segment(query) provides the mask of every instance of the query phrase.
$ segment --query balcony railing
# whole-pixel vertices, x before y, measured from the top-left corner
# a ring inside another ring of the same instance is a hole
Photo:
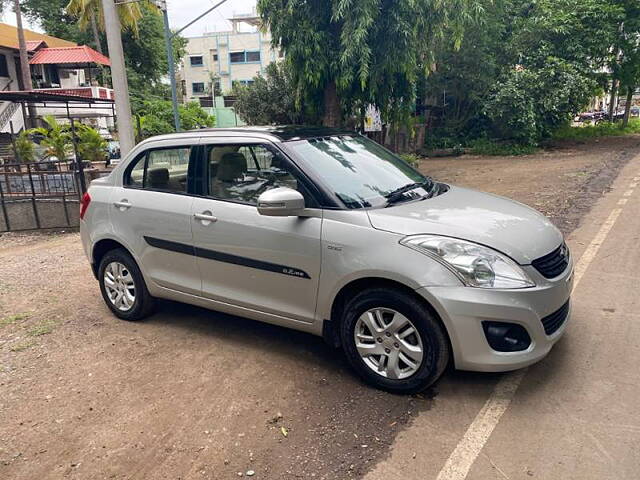
[[[114,99],[114,93],[112,89],[104,87],[94,86],[90,86],[88,87],[60,88],[42,88],[34,89],[34,91],[64,95],[72,95],[87,98]]]

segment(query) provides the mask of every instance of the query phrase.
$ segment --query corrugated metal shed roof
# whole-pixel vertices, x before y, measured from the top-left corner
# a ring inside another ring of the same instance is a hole
[[[34,41],[45,41],[49,47],[68,47],[77,45],[75,43],[55,37],[24,29],[25,38],[27,42]],[[0,47],[18,49],[18,36],[16,27],[5,23],[0,23]]]
[[[85,45],[81,46],[56,48],[43,48],[36,52],[29,62],[31,65],[40,64],[97,64],[110,66],[109,58],[105,56]]]
[[[26,44],[28,52],[32,52],[42,46],[43,47],[47,47],[47,45],[45,41],[41,40],[32,40],[30,41],[26,41]]]

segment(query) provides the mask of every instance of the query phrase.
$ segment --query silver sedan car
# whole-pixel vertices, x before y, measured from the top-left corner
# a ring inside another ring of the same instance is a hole
[[[323,336],[332,346],[341,347],[354,370],[368,383],[391,392],[418,392],[436,381],[450,363],[461,370],[504,371],[526,366],[543,358],[563,333],[569,316],[572,284],[572,259],[560,233],[546,217],[526,206],[501,197],[441,183],[422,174],[371,140],[352,132],[310,127],[248,127],[204,130],[155,137],[138,144],[108,176],[93,181],[81,204],[81,238],[106,303],[115,315],[125,320],[139,320],[152,313],[156,298],[171,299]]]

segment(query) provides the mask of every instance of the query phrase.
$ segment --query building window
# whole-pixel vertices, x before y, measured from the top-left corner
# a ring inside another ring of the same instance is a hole
[[[245,53],[244,51],[242,52],[233,52],[229,53],[230,63],[245,63]]]
[[[230,63],[260,63],[261,59],[260,51],[243,51],[241,52],[231,52],[229,55]]]
[[[195,82],[193,83],[192,84],[192,91],[194,94],[199,93],[204,93],[205,89],[205,84],[202,82]]]
[[[218,55],[217,53],[213,53],[212,57],[214,62],[218,61]]]
[[[249,86],[254,84],[254,80],[240,80],[237,82],[241,85],[245,86]]]
[[[250,52],[246,52],[246,62],[260,62],[261,58],[260,51],[248,51]]]
[[[0,77],[10,77],[8,67],[6,56],[4,54],[0,54]]]
[[[190,65],[193,67],[198,67],[203,66],[203,57],[201,56],[191,56],[190,59]]]

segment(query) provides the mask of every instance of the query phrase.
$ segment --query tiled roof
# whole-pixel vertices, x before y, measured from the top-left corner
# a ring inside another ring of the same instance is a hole
[[[36,52],[29,62],[31,65],[40,64],[97,64],[110,66],[109,58],[105,56],[85,45],[83,46],[57,48],[43,48]]]

